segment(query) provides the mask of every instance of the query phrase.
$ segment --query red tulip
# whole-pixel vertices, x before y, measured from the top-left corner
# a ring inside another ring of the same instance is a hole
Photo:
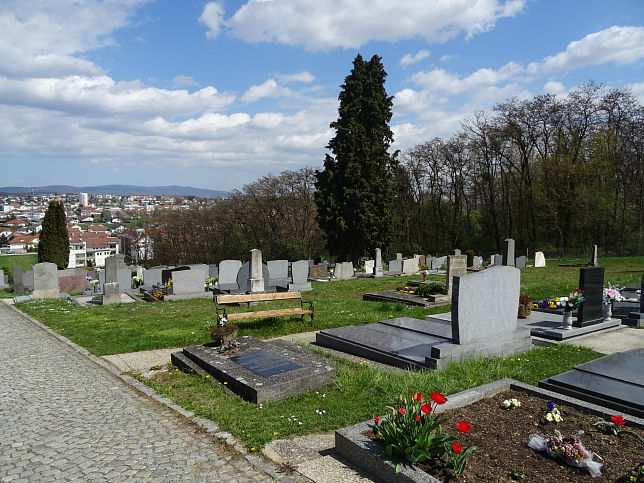
[[[405,410],[403,408],[399,408],[399,411],[401,415],[404,415],[405,414]]]
[[[415,418],[416,421],[419,422],[421,418],[421,417],[420,415],[416,415]]]
[[[453,449],[454,453],[458,454],[462,452],[463,450],[463,446],[458,443],[454,443],[453,445]]]
[[[614,415],[616,416],[612,416],[611,419],[616,425],[624,425],[625,423],[625,422],[624,418],[620,415]]]
[[[465,433],[469,433],[470,431],[470,424],[465,421],[461,421],[461,422],[457,424],[457,429],[460,431]]]
[[[378,423],[380,419],[379,417],[375,417],[374,420],[374,422],[377,424]]]
[[[423,404],[420,409],[425,414],[429,414],[432,410],[431,405],[426,403],[427,404]]]
[[[433,401],[437,404],[441,405],[447,402],[448,400],[446,397],[439,393],[437,393],[431,392],[430,396]]]
[[[418,401],[423,401],[423,397],[422,394],[418,393],[414,393],[413,396],[414,399]]]

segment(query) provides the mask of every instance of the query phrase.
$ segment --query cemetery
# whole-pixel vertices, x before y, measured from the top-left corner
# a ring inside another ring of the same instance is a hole
[[[397,257],[378,273],[377,264],[364,263],[365,272],[356,272],[352,264],[278,260],[263,261],[261,251],[252,250],[248,260],[222,260],[218,265],[162,266],[139,270],[108,259],[105,271],[96,273],[97,291],[76,271],[56,271],[46,264],[35,265],[30,276],[16,270],[13,281],[31,291],[30,302],[17,301],[21,309],[98,355],[168,347],[183,347],[172,355],[171,368],[143,381],[172,397],[208,402],[209,407],[234,408],[237,417],[230,419],[218,409],[211,416],[249,446],[263,446],[276,437],[294,436],[322,430],[335,430],[335,453],[386,480],[429,481],[425,468],[438,478],[450,479],[453,471],[448,453],[431,469],[404,464],[399,474],[393,461],[378,450],[376,417],[384,424],[386,409],[399,394],[446,395],[447,404],[434,407],[462,448],[477,447],[468,457],[467,476],[488,475],[506,479],[512,465],[545,482],[553,467],[572,478],[587,474],[528,448],[528,432],[549,435],[555,429],[544,420],[530,428],[532,418],[543,418],[546,404],[554,400],[565,420],[555,427],[567,435],[583,428],[586,433],[582,443],[603,457],[602,476],[615,479],[640,456],[635,438],[627,450],[610,443],[612,437],[593,425],[620,413],[637,436],[644,437],[644,382],[640,372],[644,348],[603,357],[590,349],[564,344],[583,335],[642,325],[641,289],[644,282],[644,261],[635,257],[628,272],[610,260],[599,260],[598,265],[545,263],[515,255],[510,240],[499,259],[476,260],[469,267],[465,255],[453,254],[437,257]],[[72,292],[84,285],[94,299],[99,294],[102,304],[70,306],[65,298],[58,298],[63,287]],[[219,325],[239,325],[235,346],[229,349],[211,340],[209,330]],[[141,301],[143,293],[170,286],[162,301],[150,304],[122,304],[111,296],[126,293]],[[108,330],[120,335],[95,340],[92,328],[109,313],[112,321]],[[584,300],[571,311],[571,327],[563,326],[571,291],[581,290]],[[505,440],[504,430],[525,425],[525,441]],[[519,318],[519,297],[527,293],[532,299],[530,313]],[[315,330],[311,343],[289,343],[288,336]],[[506,412],[503,401],[519,400],[522,407]],[[132,274],[142,272],[139,290],[132,287]],[[466,433],[454,429],[465,420],[473,426]],[[406,303],[401,297],[425,299],[423,304]],[[251,430],[235,421],[256,420]],[[392,298],[370,299],[371,294],[389,293]],[[67,325],[66,320],[83,320],[82,326]],[[61,311],[68,313],[66,318],[55,317]]]

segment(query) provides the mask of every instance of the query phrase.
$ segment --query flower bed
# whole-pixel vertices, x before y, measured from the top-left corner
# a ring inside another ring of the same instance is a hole
[[[381,446],[373,433],[373,421],[336,431],[336,452],[357,465],[364,461],[364,469],[377,476],[380,481],[436,481],[435,477],[443,481],[505,481],[515,478],[543,482],[591,480],[588,470],[568,464],[527,447],[533,433],[547,438],[558,430],[567,437],[581,430],[585,432],[580,439],[585,448],[604,458],[601,473],[604,481],[615,481],[625,476],[641,462],[644,446],[636,438],[629,435],[617,436],[603,427],[593,424],[601,420],[610,421],[615,412],[509,380],[504,380],[450,396],[446,409],[450,409],[442,414],[442,424],[446,431],[455,431],[460,421],[468,421],[471,428],[469,432],[457,434],[462,447],[477,446],[469,457],[466,469],[460,478],[455,476],[450,466],[443,461],[438,464],[402,465],[401,473],[396,473],[394,463],[383,456]],[[558,423],[548,423],[544,417],[548,411],[547,402],[554,398],[563,419]],[[640,437],[644,436],[642,420],[625,416],[626,426]],[[513,400],[521,402],[512,409],[505,409],[503,402]]]

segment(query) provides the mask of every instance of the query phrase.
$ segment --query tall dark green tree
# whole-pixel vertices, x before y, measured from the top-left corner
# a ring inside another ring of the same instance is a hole
[[[323,171],[316,171],[316,190],[315,199],[318,210],[318,220],[327,237],[327,247],[331,254],[343,259],[356,261],[361,255],[372,254],[375,248],[380,247],[384,249],[390,244],[392,232],[391,209],[393,195],[390,180],[397,163],[396,154],[390,155],[389,148],[394,136],[388,124],[392,116],[392,97],[387,96],[385,85],[386,73],[379,57],[375,55],[367,62],[358,54],[353,63],[353,69],[346,78],[339,96],[339,118],[329,125],[336,131],[327,147],[332,154],[326,154]]]
[[[54,200],[50,202],[44,217],[38,247],[38,262],[51,262],[56,264],[59,269],[63,269],[67,266],[69,257],[69,239],[66,224],[66,219],[62,202]]]

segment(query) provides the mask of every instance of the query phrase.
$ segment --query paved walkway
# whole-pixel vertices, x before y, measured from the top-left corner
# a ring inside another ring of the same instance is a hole
[[[126,385],[123,381],[42,329],[10,307],[0,302],[0,481],[53,481],[57,480],[106,481],[272,481],[270,476],[251,464],[244,457],[209,438],[179,415]]]

